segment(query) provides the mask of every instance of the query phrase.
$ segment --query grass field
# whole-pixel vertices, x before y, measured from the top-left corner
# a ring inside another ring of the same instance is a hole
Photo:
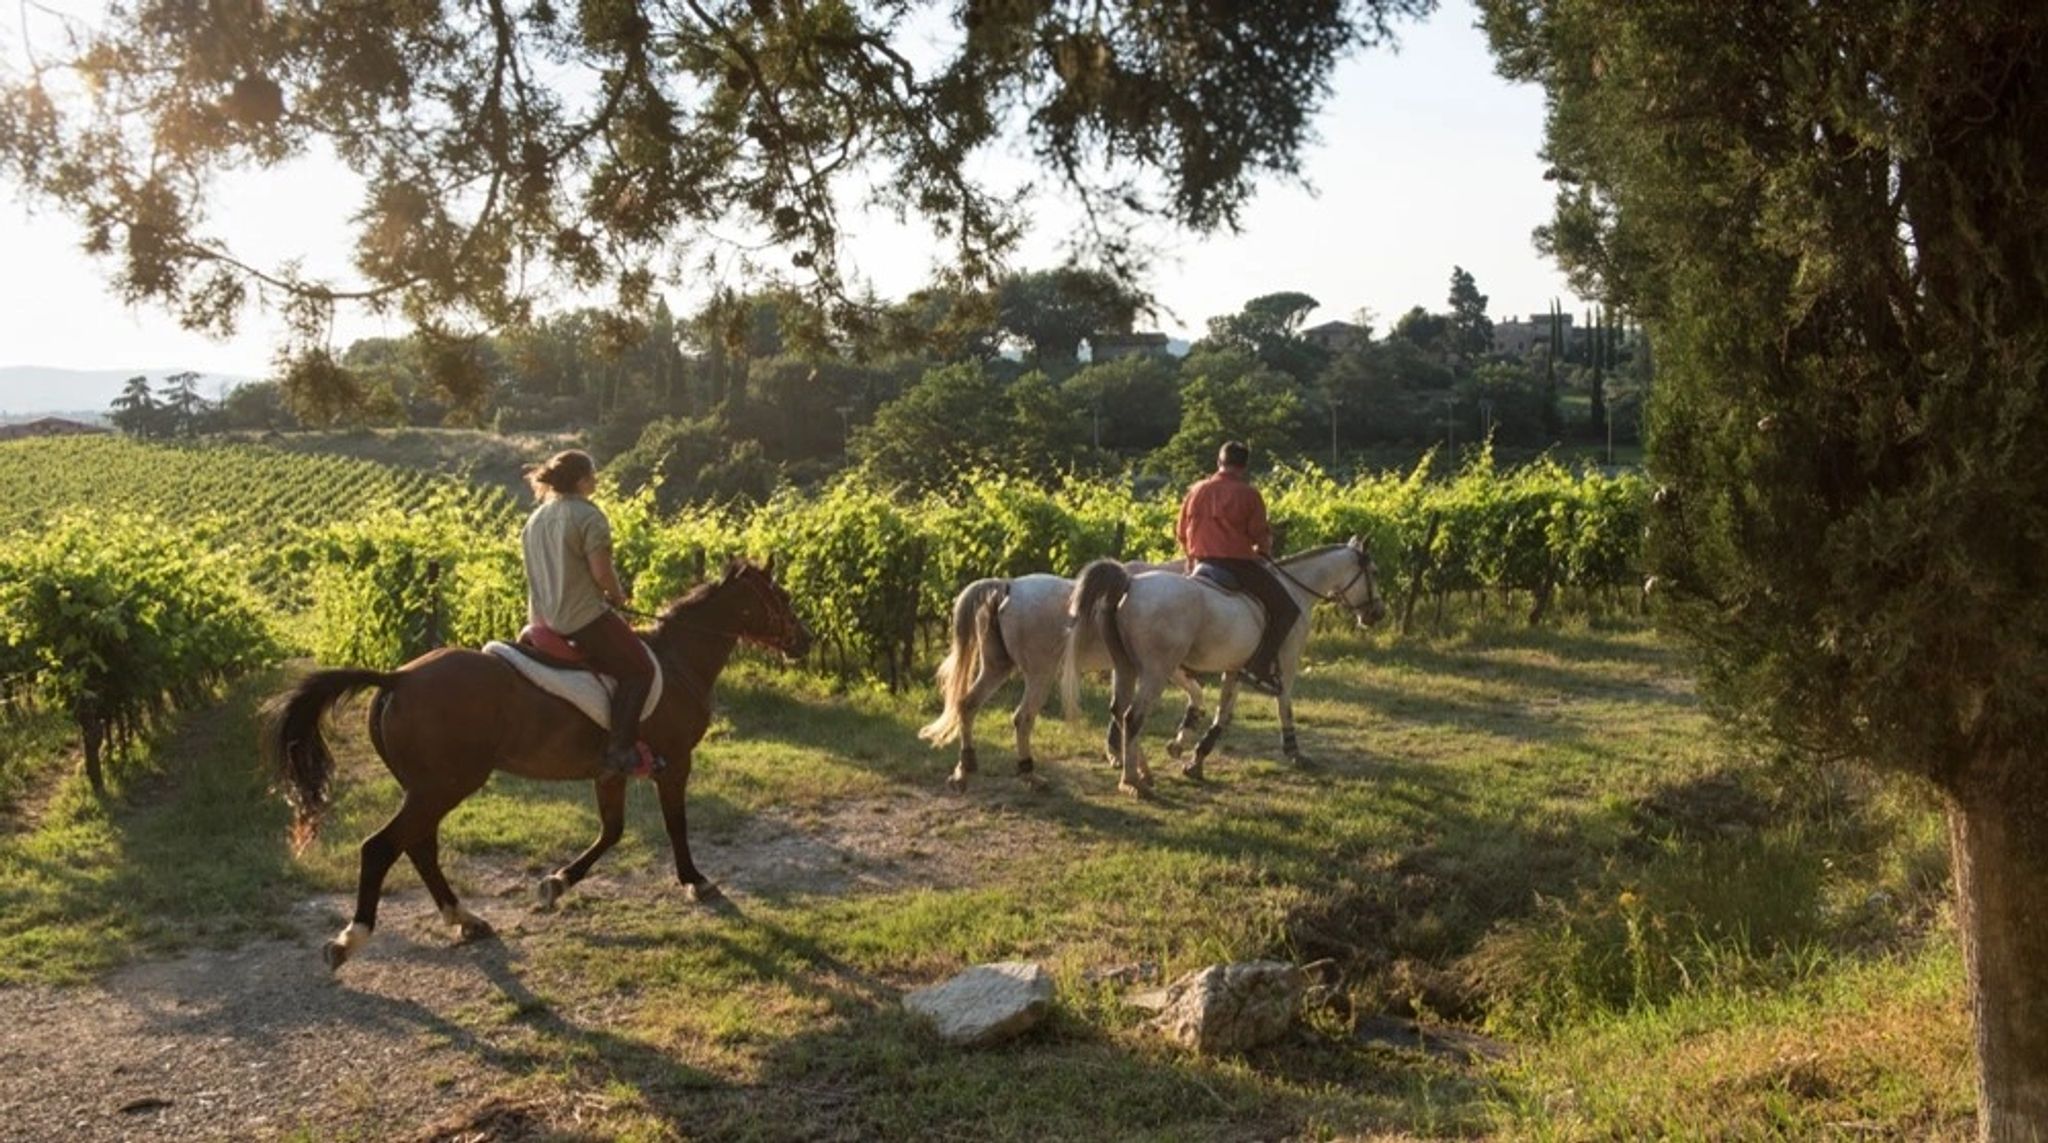
[[[1298,711],[1311,770],[1282,764],[1270,705],[1252,697],[1201,787],[1161,766],[1157,799],[1122,799],[1086,733],[1042,724],[1040,791],[1006,774],[1006,711],[983,717],[983,772],[964,798],[937,793],[951,759],[914,741],[932,698],[843,692],[744,662],[721,684],[721,719],[700,754],[691,807],[697,863],[736,888],[731,909],[690,906],[667,878],[668,852],[649,790],[634,791],[626,841],[599,867],[614,891],[571,895],[556,925],[510,936],[517,971],[478,952],[504,1003],[450,1014],[471,1050],[502,1069],[506,1093],[542,1110],[594,1089],[606,1092],[597,1137],[1210,1138],[1485,1135],[1536,1138],[1966,1137],[1971,1127],[1967,1019],[1947,900],[1943,829],[1913,790],[1857,774],[1773,766],[1725,738],[1699,708],[1677,658],[1649,631],[1623,622],[1543,631],[1492,629],[1429,641],[1319,635]],[[297,860],[284,848],[284,812],[253,771],[251,718],[274,676],[245,686],[128,765],[104,806],[70,780],[39,790],[17,778],[0,850],[0,975],[12,983],[87,980],[119,961],[279,933],[294,903],[352,885],[356,842],[396,805],[395,789],[345,717],[343,800],[322,841]],[[1315,1012],[1289,1041],[1240,1058],[1196,1059],[1164,1044],[1101,971],[1156,963],[1167,979],[1220,960],[1336,957],[1352,1014]],[[587,788],[499,780],[454,815],[443,837],[458,891],[501,925],[528,907],[490,894],[507,876],[528,880],[572,857],[597,831]],[[976,1054],[944,1049],[903,1015],[898,995],[975,962],[1038,959],[1062,987],[1055,1019],[1018,1045]],[[1374,1014],[1456,1023],[1507,1046],[1490,1063],[1391,1048],[1358,1036],[1354,1020]],[[31,721],[10,726],[7,757],[48,756],[54,732]],[[406,870],[395,892],[420,893]]]

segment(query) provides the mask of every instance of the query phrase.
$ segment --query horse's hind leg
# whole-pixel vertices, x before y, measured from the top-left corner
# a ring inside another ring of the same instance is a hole
[[[974,722],[980,711],[1008,679],[1011,672],[1008,668],[994,669],[983,666],[969,690],[961,699],[959,713],[960,752],[955,769],[948,779],[948,786],[955,790],[965,790],[969,776],[977,771],[977,757],[973,734]]]
[[[1038,717],[1049,698],[1055,681],[1055,671],[1044,671],[1036,673],[1026,672],[1023,697],[1012,718],[1016,736],[1017,758],[1017,774],[1030,776],[1035,768],[1031,737]]]
[[[540,882],[537,891],[540,907],[552,908],[567,889],[580,882],[599,858],[615,845],[622,834],[627,783],[623,777],[599,779],[595,784],[601,827],[599,837],[576,859]]]
[[[496,935],[487,922],[462,907],[438,863],[438,818],[429,829],[425,837],[408,847],[405,851],[437,906],[443,921],[454,928],[458,942],[465,942],[488,939]]]
[[[385,879],[398,857],[431,833],[450,805],[429,805],[427,799],[408,791],[399,810],[385,825],[363,842],[361,847],[357,906],[352,922],[340,935],[325,946],[324,955],[330,969],[338,969],[370,936],[375,929],[379,900]]]
[[[1166,680],[1162,676],[1142,678],[1122,718],[1123,773],[1118,786],[1123,792],[1142,795],[1151,789],[1151,774],[1144,760],[1139,739],[1145,719],[1157,702]]]

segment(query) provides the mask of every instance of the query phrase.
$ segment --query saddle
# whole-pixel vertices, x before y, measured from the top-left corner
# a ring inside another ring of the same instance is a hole
[[[1223,566],[1204,561],[1198,561],[1193,570],[1187,573],[1187,577],[1207,588],[1240,598],[1250,604],[1263,624],[1266,608],[1259,597],[1245,589],[1238,575]]]
[[[529,682],[548,693],[568,702],[603,729],[610,729],[610,696],[613,685],[611,678],[599,673],[583,659],[582,653],[558,633],[541,625],[530,625],[521,631],[517,644],[493,640],[484,645],[483,651],[503,660]],[[662,697],[664,679],[659,659],[643,642],[642,647],[654,669],[653,681],[640,713],[643,719],[653,712]]]
[[[1240,593],[1244,590],[1236,574],[1223,566],[1200,560],[1189,574],[1189,578],[1204,582],[1207,585],[1228,593]]]

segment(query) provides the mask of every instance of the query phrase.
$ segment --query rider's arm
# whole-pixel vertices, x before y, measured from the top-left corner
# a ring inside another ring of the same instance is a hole
[[[1261,496],[1253,489],[1246,511],[1246,535],[1252,540],[1255,550],[1268,558],[1273,558],[1273,540],[1267,512]]]
[[[1183,499],[1176,527],[1176,538],[1183,555],[1186,570],[1192,571],[1195,564],[1195,560],[1189,548],[1190,520],[1190,508],[1194,499],[1192,491]]]
[[[601,548],[590,551],[587,558],[590,571],[609,604],[622,605],[626,602],[626,596],[619,581],[609,548]]]

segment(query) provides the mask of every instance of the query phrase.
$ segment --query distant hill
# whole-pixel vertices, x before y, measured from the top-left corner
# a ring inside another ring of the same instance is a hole
[[[34,366],[0,366],[0,423],[28,420],[49,415],[66,415],[80,420],[104,416],[110,403],[129,379],[139,374],[150,377],[152,384],[160,384],[164,378],[186,370],[175,368],[76,370]],[[244,377],[200,373],[199,392],[208,399],[214,398],[224,388],[232,388],[250,380]]]

